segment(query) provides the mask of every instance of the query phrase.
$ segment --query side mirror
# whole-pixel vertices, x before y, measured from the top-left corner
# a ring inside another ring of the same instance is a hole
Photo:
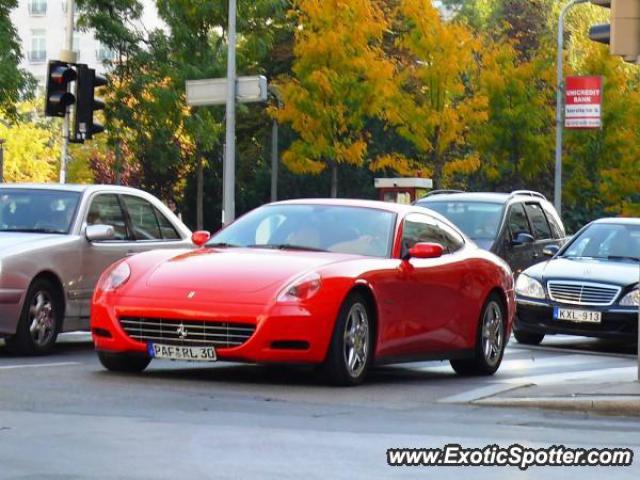
[[[204,245],[210,239],[211,235],[209,231],[205,231],[204,230],[200,231],[197,231],[193,232],[192,237],[192,241],[196,246],[200,247]]]
[[[110,240],[115,237],[115,231],[113,226],[100,224],[90,225],[86,227],[85,234],[86,239],[91,242]]]
[[[415,258],[426,259],[433,258],[437,258],[441,257],[443,253],[443,249],[442,245],[435,243],[418,243],[409,249],[408,255],[404,259]]]
[[[521,245],[533,243],[535,240],[533,236],[527,233],[523,232],[518,232],[512,242],[513,245]]]
[[[542,254],[543,252],[543,255],[548,257],[552,257],[556,255],[560,249],[560,247],[556,245],[549,245],[544,248]]]

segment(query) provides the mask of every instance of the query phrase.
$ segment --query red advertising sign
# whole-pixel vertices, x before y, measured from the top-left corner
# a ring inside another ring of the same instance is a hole
[[[565,111],[565,127],[569,129],[579,129],[602,128],[602,77],[598,76],[583,76],[581,77],[567,77],[565,90],[566,94]]]

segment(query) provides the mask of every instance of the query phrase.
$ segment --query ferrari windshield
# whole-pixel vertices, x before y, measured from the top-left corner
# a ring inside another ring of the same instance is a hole
[[[497,235],[500,222],[502,216],[503,204],[497,203],[465,201],[430,201],[419,203],[419,205],[433,210],[439,213],[449,220],[464,232],[466,235],[475,240],[494,240]]]
[[[605,223],[594,223],[577,235],[561,256],[567,258],[591,258],[640,262],[640,225]]]
[[[330,205],[281,204],[261,207],[244,216],[217,234],[208,242],[207,246],[265,248],[295,250],[326,251],[387,258],[390,254],[396,214],[379,209]]]
[[[0,232],[21,232],[65,234],[69,232],[80,197],[80,192],[42,189],[7,189],[0,189]]]

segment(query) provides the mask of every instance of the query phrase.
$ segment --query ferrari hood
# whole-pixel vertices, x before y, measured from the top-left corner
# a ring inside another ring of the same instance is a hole
[[[164,261],[148,274],[146,285],[153,288],[184,289],[235,294],[240,293],[252,293],[281,287],[287,281],[307,272],[344,259],[353,257],[348,255],[312,252],[300,252],[254,249],[229,248],[199,250],[179,255]]]

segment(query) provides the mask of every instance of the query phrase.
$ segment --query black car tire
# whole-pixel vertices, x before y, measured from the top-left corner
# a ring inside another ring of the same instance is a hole
[[[101,364],[109,371],[133,373],[142,372],[149,364],[152,358],[142,355],[135,355],[123,353],[117,353],[98,351],[97,353]]]
[[[515,338],[519,343],[527,345],[539,345],[545,337],[545,334],[541,333],[532,332],[523,330],[515,330],[515,328],[513,333]]]
[[[40,278],[32,282],[27,292],[15,335],[6,339],[6,348],[10,353],[20,355],[43,355],[48,353],[54,348],[57,337],[61,329],[64,315],[64,303],[58,290],[52,282],[44,278]]]
[[[366,375],[372,360],[374,339],[373,334],[374,320],[369,303],[365,297],[358,293],[352,293],[346,299],[340,309],[334,328],[327,356],[321,367],[321,373],[331,384],[339,386],[353,386],[362,383]],[[358,369],[349,365],[348,354],[351,350],[360,357],[363,353],[365,358],[357,362]]]
[[[474,353],[473,358],[463,359],[454,359],[450,360],[451,367],[459,374],[463,375],[486,376],[493,375],[498,369],[501,363],[506,345],[506,310],[500,297],[494,293],[488,298],[483,307],[478,323]],[[496,346],[491,346],[489,354],[484,352],[487,347],[486,342],[493,340],[499,344]],[[485,328],[491,323],[491,328],[486,332],[491,334],[491,338],[486,338],[485,333]]]

